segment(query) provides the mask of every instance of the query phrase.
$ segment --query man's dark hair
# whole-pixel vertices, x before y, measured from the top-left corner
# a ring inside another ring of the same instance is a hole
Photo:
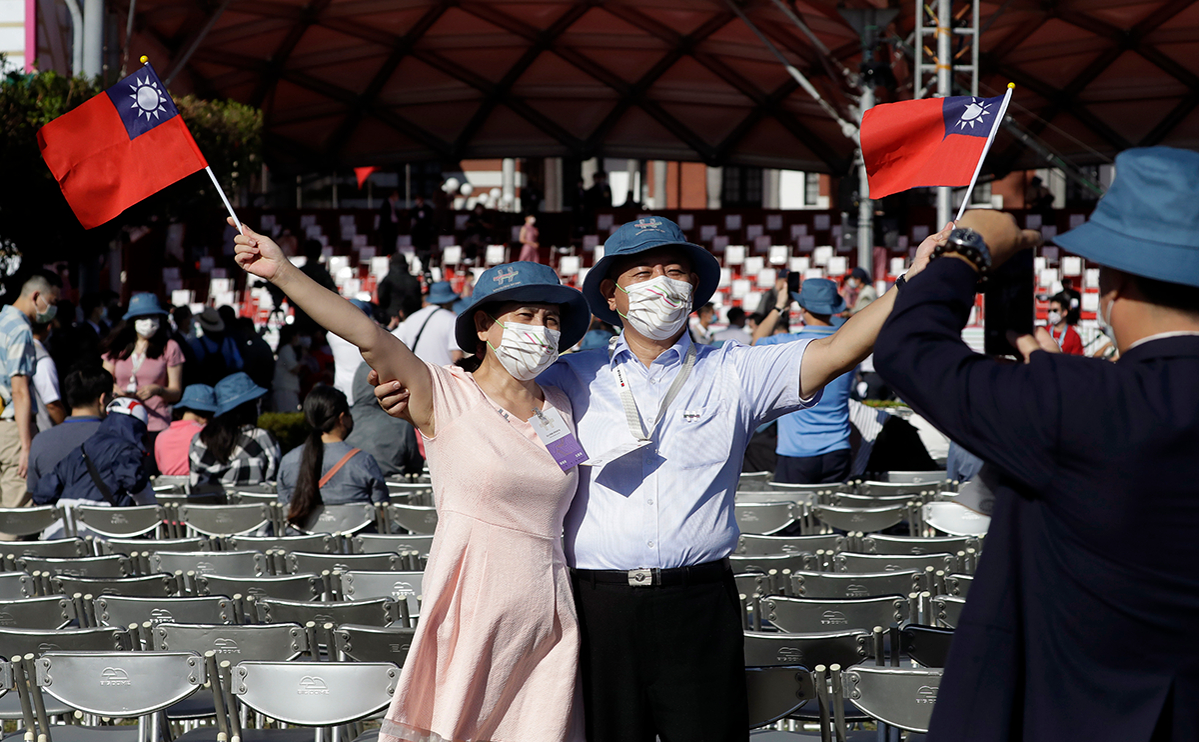
[[[85,318],[89,318],[94,310],[104,305],[104,297],[98,292],[89,292],[82,295],[80,304]]]
[[[1130,274],[1138,290],[1147,301],[1153,304],[1185,313],[1199,318],[1199,287],[1178,284]]]
[[[99,365],[93,366],[84,365],[76,368],[67,375],[64,381],[64,395],[68,407],[75,408],[97,403],[104,394],[112,392],[114,383],[112,375]]]
[[[303,244],[303,255],[310,261],[319,261],[322,254],[323,247],[318,239],[307,239]]]
[[[1050,303],[1057,303],[1062,308],[1063,312],[1069,312],[1071,305],[1071,298],[1067,293],[1061,292],[1048,298]]]
[[[727,320],[730,325],[740,326],[744,325],[746,315],[744,309],[734,306],[727,311]]]
[[[186,305],[182,305],[172,309],[172,315],[179,332],[186,334],[191,330],[190,324],[193,317],[190,307]]]

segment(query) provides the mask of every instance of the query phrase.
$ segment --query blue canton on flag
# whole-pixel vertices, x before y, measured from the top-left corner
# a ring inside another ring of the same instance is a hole
[[[131,140],[147,132],[177,115],[179,112],[151,65],[147,63],[138,71],[115,84],[106,91],[121,119]]]
[[[946,137],[951,134],[957,134],[987,138],[996,123],[995,118],[1001,108],[1003,96],[992,98],[981,98],[969,96],[943,97],[943,112]]]

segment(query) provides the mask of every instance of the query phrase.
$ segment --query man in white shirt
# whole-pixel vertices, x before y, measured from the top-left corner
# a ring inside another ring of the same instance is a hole
[[[713,342],[735,341],[742,344],[748,345],[752,344],[752,334],[745,328],[746,318],[745,310],[740,307],[732,307],[727,310],[727,316],[728,327],[716,333],[713,337]]]
[[[428,363],[439,366],[450,365],[463,357],[463,350],[458,347],[454,333],[456,314],[449,308],[459,298],[447,280],[432,284],[423,300],[422,308],[403,321],[393,332],[417,357]]]
[[[357,347],[333,333],[327,333],[327,340],[334,358],[334,388],[342,392],[351,406],[354,402],[353,391],[353,380],[358,368],[364,362],[361,353]],[[371,303],[357,299],[351,299],[350,302],[368,316],[372,316]]]
[[[59,386],[57,366],[47,350],[44,344],[49,335],[49,325],[32,325],[36,359],[33,380],[36,425],[39,432],[47,430],[63,421],[67,416],[67,411],[62,401]]]

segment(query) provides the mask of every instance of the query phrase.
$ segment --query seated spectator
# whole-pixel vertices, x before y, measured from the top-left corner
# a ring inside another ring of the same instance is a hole
[[[145,404],[132,396],[113,399],[107,406],[107,415],[92,435],[69,452],[49,473],[41,478],[31,496],[35,505],[60,505],[67,509],[76,504],[121,507],[155,503],[144,446],[148,415]],[[63,525],[61,521],[43,531],[42,538],[62,537]],[[87,529],[80,524],[77,529],[84,533]]]
[[[370,368],[363,362],[356,371],[353,382],[354,401],[351,407],[354,423],[346,443],[373,456],[384,477],[419,474],[423,469],[424,461],[419,449],[415,429],[408,421],[389,416],[380,406],[374,395],[374,387],[367,382]]]
[[[1050,298],[1047,317],[1048,329],[1051,337],[1063,353],[1071,355],[1084,355],[1084,350],[1081,338],[1075,328],[1068,323],[1068,316],[1070,312],[1070,297],[1064,293],[1060,293]]]
[[[148,430],[152,437],[169,426],[171,419],[170,405],[179,399],[183,390],[183,352],[170,336],[171,330],[165,310],[161,308],[155,295],[148,293],[138,293],[133,295],[122,326],[102,345],[104,366],[114,377],[114,394],[135,396],[145,403],[148,416]]]
[[[714,331],[711,327],[715,317],[715,310],[713,304],[709,302],[700,307],[696,312],[696,316],[691,321],[690,326],[692,338],[694,342],[705,345],[712,344],[714,340]]]
[[[279,444],[269,432],[257,427],[259,401],[268,391],[256,385],[245,372],[237,372],[221,380],[215,385],[216,407],[215,415],[193,440],[189,452],[190,486],[192,494],[210,494],[223,492],[226,487],[258,484],[274,480],[281,455]]]
[[[189,456],[191,444],[196,435],[202,430],[216,410],[216,400],[214,388],[206,385],[194,384],[185,388],[182,398],[174,407],[174,419],[169,428],[159,434],[154,447],[154,455],[159,473],[168,476],[186,476],[190,473]]]
[[[339,504],[361,502],[386,502],[389,497],[383,474],[373,456],[344,442],[354,427],[354,420],[344,394],[333,387],[315,386],[304,401],[304,415],[311,430],[303,446],[288,453],[280,464],[277,494],[279,502],[288,505],[287,521],[297,528],[305,531],[312,515],[324,504]]]
[[[82,366],[69,373],[64,381],[65,400],[70,409],[70,415],[59,425],[37,434],[33,440],[30,449],[27,478],[27,488],[29,492],[35,492],[40,479],[51,472],[67,453],[89,438],[100,427],[104,406],[111,394],[113,385],[112,376],[100,366]]]
[[[194,323],[194,335],[188,342],[195,356],[195,371],[194,376],[196,383],[214,385],[223,378],[243,368],[243,360],[236,343],[217,310],[212,307],[206,307]]]
[[[752,333],[746,329],[746,313],[741,307],[732,307],[727,310],[727,316],[728,327],[714,335],[714,342],[719,343],[731,340],[746,345],[752,345]]]

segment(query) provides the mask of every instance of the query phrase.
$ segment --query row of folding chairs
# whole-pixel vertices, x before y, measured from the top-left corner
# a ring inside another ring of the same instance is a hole
[[[853,479],[846,482],[818,484],[795,484],[775,481],[773,472],[744,472],[739,476],[737,491],[771,490],[786,490],[815,493],[852,493],[868,495],[876,494],[880,495],[906,493],[915,494],[952,490],[958,483],[949,479],[946,470],[923,472],[892,472]]]
[[[846,552],[873,555],[916,555],[938,553],[949,553],[953,554],[971,549],[981,552],[982,540],[972,536],[926,537],[899,536],[882,534],[867,534],[858,530],[844,533],[789,536],[750,534],[743,533],[739,538],[735,556],[744,556],[799,554],[814,554],[820,551],[836,553]]]

